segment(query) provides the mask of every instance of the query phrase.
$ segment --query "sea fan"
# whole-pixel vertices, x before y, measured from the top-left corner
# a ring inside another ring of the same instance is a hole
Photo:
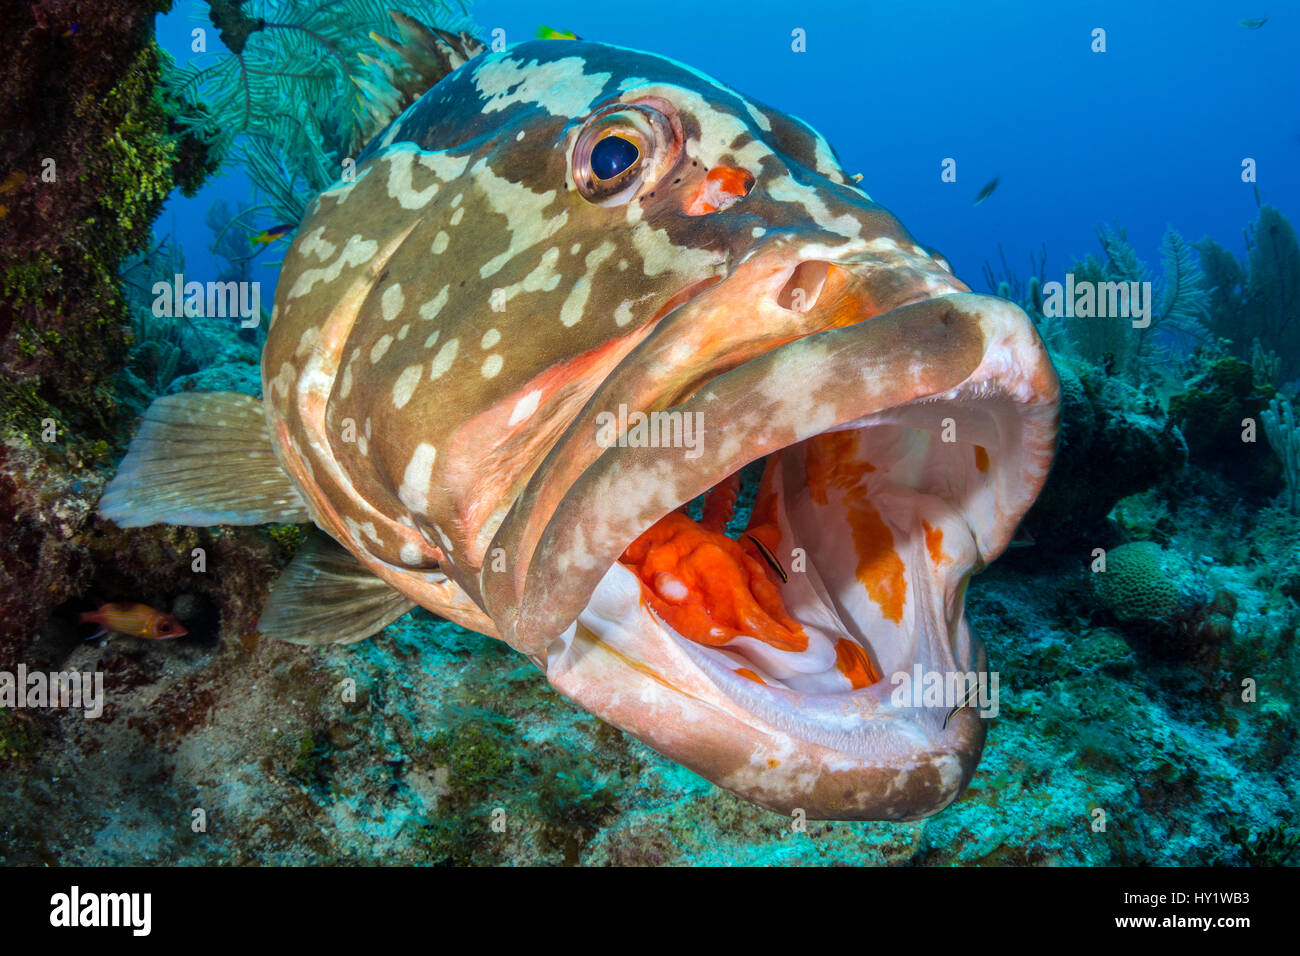
[[[1257,221],[1244,233],[1248,257],[1244,262],[1208,236],[1195,244],[1210,287],[1207,325],[1215,335],[1228,341],[1234,354],[1243,360],[1250,360],[1257,340],[1263,349],[1277,354],[1282,359],[1275,381],[1288,382],[1300,375],[1300,242],[1291,223],[1275,207],[1261,205]]]
[[[1158,286],[1158,307],[1152,308],[1151,321],[1145,328],[1112,319],[1071,319],[1065,331],[1074,351],[1082,357],[1137,382],[1149,377],[1149,369],[1168,366],[1176,357],[1207,336],[1203,321],[1208,312],[1209,294],[1194,249],[1175,229],[1168,227],[1161,243],[1163,274]],[[1150,270],[1137,255],[1123,228],[1101,225],[1096,232],[1103,251],[1101,258],[1091,254],[1073,262],[1072,270],[1076,283],[1147,282],[1151,277]]]
[[[1050,323],[1056,327],[1057,337],[1068,341],[1074,353],[1094,364],[1114,372],[1136,378],[1141,349],[1141,340],[1128,322],[1109,318],[1069,318],[1057,317]],[[1109,282],[1140,282],[1149,279],[1149,270],[1137,256],[1122,227],[1103,224],[1097,228],[1097,237],[1102,249],[1102,257],[1089,253],[1082,260],[1075,259],[1069,271],[1073,274],[1077,287],[1089,283],[1096,289]]]
[[[375,60],[365,55],[396,47],[399,30],[388,12],[392,9],[456,33],[475,31],[463,4],[457,10],[441,0],[346,0],[342,2],[305,4],[296,0],[208,0],[208,26],[217,28],[224,49],[199,56],[190,66],[169,71],[164,81],[175,98],[189,104],[178,120],[202,133],[220,154],[246,167],[280,222],[298,222],[312,196],[339,178],[342,161],[360,145],[363,127],[373,118],[362,85],[372,83]]]
[[[1153,324],[1160,324],[1169,329],[1200,338],[1207,334],[1203,323],[1208,315],[1210,296],[1205,287],[1205,279],[1192,246],[1184,237],[1170,226],[1166,231],[1161,244],[1161,250],[1164,279],[1158,317]]]
[[[170,277],[185,272],[185,258],[180,245],[168,235],[149,248],[124,260],[121,275],[124,295],[130,314],[133,340],[130,367],[154,394],[161,394],[184,367],[192,370],[206,364],[212,357],[211,343],[188,316],[168,317],[156,315],[152,306],[157,296],[152,286],[153,279],[160,276]]]
[[[1300,375],[1300,242],[1291,223],[1274,207],[1263,205],[1249,235],[1249,272],[1237,328],[1243,351],[1249,347],[1250,339],[1259,338],[1264,345],[1278,352],[1284,361],[1280,377],[1286,382]]]
[[[1151,277],[1148,268],[1137,256],[1133,247],[1127,239],[1126,230],[1117,225],[1112,228],[1104,224],[1098,227],[1097,234],[1105,255],[1105,268],[1106,278],[1110,281],[1146,281]]]

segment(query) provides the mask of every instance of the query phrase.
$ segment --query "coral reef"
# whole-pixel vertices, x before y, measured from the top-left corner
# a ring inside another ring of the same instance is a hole
[[[1239,864],[1284,858],[1285,844],[1269,834],[1289,821],[1292,798],[1285,781],[1296,770],[1295,734],[1287,735],[1286,671],[1241,665],[1266,688],[1259,704],[1243,703],[1230,693],[1235,681],[1192,684],[1185,668],[1136,654],[1118,633],[1061,622],[1050,604],[1062,581],[1056,574],[1007,573],[994,568],[971,593],[972,626],[985,637],[1004,683],[985,756],[968,792],[943,814],[911,824],[802,823],[747,805],[558,698],[534,669],[498,643],[416,611],[362,645],[311,650],[268,642],[54,644],[67,668],[99,667],[108,675],[110,708],[98,721],[67,713],[39,716],[39,738],[22,744],[22,760],[0,765],[0,841],[6,862],[55,864],[160,861],[185,863],[586,864]],[[1228,641],[1241,651],[1260,639],[1255,624]],[[194,809],[205,810],[206,829],[190,828]]]
[[[1187,463],[1187,446],[1180,432],[1155,401],[1143,397],[1132,385],[1087,363],[1054,356],[1062,387],[1062,421],[1057,458],[1043,492],[1023,522],[1035,539],[1053,542],[1053,546],[1062,549],[1093,535],[1120,499],[1150,488],[1178,473]]]
[[[151,277],[184,269],[179,248],[149,232],[162,198],[175,186],[191,191],[220,158],[252,165],[264,193],[249,205],[213,209],[209,220],[226,278],[249,277],[248,224],[256,215],[290,219],[356,144],[339,89],[365,73],[348,62],[389,4],[347,0],[340,15],[279,1],[210,0],[209,13],[226,49],[188,73],[172,72],[149,37],[148,18],[167,3],[76,4],[77,31],[67,36],[74,4],[42,0],[18,13],[16,59],[0,98],[0,144],[26,178],[5,200],[0,367],[0,670],[27,665],[104,674],[109,702],[99,720],[68,710],[0,710],[0,864],[742,864],[1293,865],[1300,861],[1293,817],[1300,676],[1300,438],[1286,381],[1300,372],[1296,234],[1278,211],[1262,206],[1243,262],[1209,239],[1196,244],[1204,280],[1179,234],[1165,234],[1160,303],[1147,333],[1123,323],[1066,323],[1043,316],[1044,249],[1021,279],[1005,262],[989,286],[1032,312],[1055,352],[1064,395],[1061,455],[1025,525],[1037,545],[1012,551],[971,586],[967,614],[1004,683],[985,754],[968,791],[942,814],[910,824],[805,823],[748,805],[559,698],[530,664],[503,645],[417,610],[358,646],[305,649],[259,639],[255,626],[267,584],[303,542],[303,527],[120,530],[92,514],[129,419],[158,393],[194,389],[260,392],[258,338],[202,319],[158,320],[149,309]],[[176,642],[86,641],[77,612],[107,600],[140,600],[178,616],[190,633]],[[1080,278],[1127,279],[1149,274],[1120,229],[1101,229],[1102,254],[1075,263]],[[735,522],[745,521],[759,471],[747,468]],[[45,155],[59,156],[57,195],[40,177]],[[1243,420],[1261,421],[1265,441],[1243,442]],[[1087,570],[1092,548],[1106,549],[1106,572]],[[1204,315],[1225,341],[1201,342]]]
[[[1169,416],[1179,427],[1187,443],[1190,461],[1197,466],[1218,472],[1247,495],[1261,498],[1276,494],[1281,488],[1281,468],[1278,460],[1268,453],[1266,443],[1244,441],[1248,421],[1258,424],[1276,392],[1272,385],[1259,379],[1253,366],[1230,355],[1208,360],[1205,370],[1190,377],[1186,384],[1186,391],[1173,395],[1169,402]]]
[[[1173,348],[1204,337],[1202,321],[1208,310],[1209,296],[1205,289],[1203,275],[1190,244],[1170,227],[1161,242],[1162,278],[1156,285],[1159,302],[1151,302],[1150,322],[1143,327],[1120,317],[1045,317],[1039,324],[1048,343],[1092,364],[1101,366],[1136,383],[1151,378],[1159,368],[1170,363]],[[1074,275],[1076,287],[1088,282],[1097,290],[1109,283],[1138,283],[1150,281],[1150,270],[1138,257],[1122,228],[1099,227],[1098,238],[1103,250],[1100,258],[1090,253],[1082,260],[1076,259],[1068,271]],[[1032,282],[1027,293],[1037,288]]]

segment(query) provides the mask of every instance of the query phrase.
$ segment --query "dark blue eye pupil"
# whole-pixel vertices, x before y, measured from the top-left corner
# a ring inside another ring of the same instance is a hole
[[[590,160],[592,172],[600,179],[605,180],[611,179],[631,167],[639,157],[639,150],[631,141],[612,134],[599,141],[592,149]]]

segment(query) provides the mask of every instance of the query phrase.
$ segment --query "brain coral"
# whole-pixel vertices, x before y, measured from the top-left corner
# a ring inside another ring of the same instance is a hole
[[[1106,553],[1106,572],[1097,572],[1094,577],[1095,588],[1099,601],[1122,622],[1165,617],[1175,610],[1179,604],[1181,570],[1177,556],[1149,540],[1121,545]]]

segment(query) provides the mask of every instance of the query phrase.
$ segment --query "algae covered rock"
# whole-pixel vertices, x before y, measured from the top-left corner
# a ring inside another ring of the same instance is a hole
[[[193,191],[203,176],[182,163],[176,127],[159,93],[163,55],[153,37],[153,16],[171,6],[169,0],[123,0],[110,4],[16,4],[6,22],[7,70],[0,84],[0,151],[6,158],[0,253],[0,620],[0,659],[9,660],[63,602],[82,592],[96,573],[91,511],[102,480],[85,467],[102,463],[127,425],[115,383],[128,351],[130,328],[119,273],[124,258],[151,242],[152,224],[174,185]]]
[[[1082,674],[1105,673],[1117,676],[1129,676],[1136,668],[1136,662],[1132,648],[1120,635],[1110,629],[1096,628],[1082,635],[1070,644],[1066,663],[1068,672]]]
[[[1179,425],[1187,444],[1190,460],[1199,466],[1221,474],[1246,494],[1270,498],[1282,489],[1282,466],[1265,441],[1257,439],[1252,443],[1243,441],[1243,422],[1250,419],[1257,423],[1277,391],[1270,383],[1257,381],[1251,364],[1226,355],[1216,360],[1202,373],[1189,381],[1187,391],[1170,398],[1169,417]]]
[[[1129,540],[1145,540],[1155,538],[1165,540],[1177,529],[1177,522],[1164,499],[1154,489],[1140,494],[1130,496],[1117,503],[1110,516],[1123,535]]]
[[[1120,499],[1148,490],[1181,472],[1187,463],[1187,444],[1176,425],[1160,408],[1131,385],[1083,362],[1073,365],[1059,357],[1054,357],[1062,389],[1062,419],[1057,458],[1043,491],[1023,523],[1037,541],[1067,546],[1084,540],[1099,527]]]

